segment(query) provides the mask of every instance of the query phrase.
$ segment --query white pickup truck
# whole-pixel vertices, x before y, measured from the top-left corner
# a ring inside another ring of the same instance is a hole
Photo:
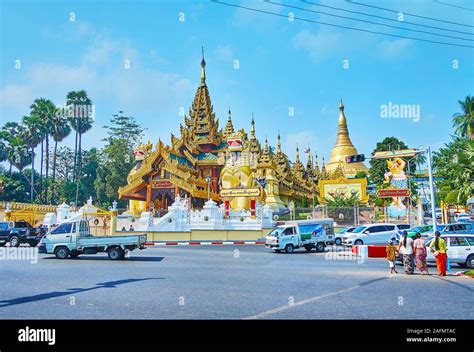
[[[45,236],[41,240],[39,244],[39,253],[55,254],[58,259],[75,258],[82,254],[96,254],[99,252],[107,252],[109,259],[114,260],[124,259],[127,251],[131,251],[135,249],[144,249],[147,237],[146,235],[108,236],[94,236],[90,234],[88,222],[81,218],[69,219],[55,227],[51,228]]]
[[[301,220],[302,221],[287,222],[283,225],[274,228],[266,237],[265,243],[267,248],[271,248],[278,253],[283,250],[287,253],[293,253],[294,249],[304,247],[309,253],[314,247],[317,252],[324,252],[326,245],[334,243],[334,220],[329,218],[325,219]]]

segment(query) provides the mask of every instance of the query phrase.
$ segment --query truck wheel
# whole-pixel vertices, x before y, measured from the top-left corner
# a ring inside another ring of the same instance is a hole
[[[294,249],[294,246],[291,244],[289,244],[285,246],[285,252],[288,253],[293,253]]]
[[[316,251],[319,252],[323,252],[325,248],[325,244],[322,242],[318,242],[320,243],[317,243],[316,247]]]
[[[118,260],[123,259],[124,255],[124,251],[119,247],[114,247],[110,249],[109,248],[108,255],[109,259],[112,260]]]
[[[354,243],[354,245],[362,245],[363,243],[363,241],[358,239],[358,241],[357,239]]]
[[[342,239],[340,238],[336,238],[335,240],[335,244],[338,245],[338,246],[342,244]]]
[[[471,269],[474,269],[474,255],[472,254],[470,255],[469,255],[466,261],[466,266]]]
[[[10,246],[13,247],[18,247],[20,244],[20,240],[18,236],[12,236],[10,239]]]
[[[66,259],[69,255],[69,250],[67,247],[63,246],[56,248],[54,253],[56,257],[56,258],[61,259]]]
[[[312,245],[305,245],[304,248],[305,248],[307,252],[311,252],[313,247]]]

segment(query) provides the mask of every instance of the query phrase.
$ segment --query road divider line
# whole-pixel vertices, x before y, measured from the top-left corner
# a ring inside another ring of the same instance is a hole
[[[358,288],[364,287],[376,282],[387,279],[386,277],[379,278],[363,282],[357,285],[344,289],[339,290],[334,292],[316,296],[308,298],[290,305],[290,304],[283,306],[271,309],[257,314],[242,318],[245,320],[249,320],[260,319],[266,316],[273,314],[279,313],[290,309],[299,306],[306,304],[323,299],[329,297],[335,296],[340,294],[352,291]]]
[[[184,242],[176,241],[169,242],[148,242],[144,245],[149,246],[200,246],[204,245],[208,246],[213,245],[263,245],[266,243],[263,241],[182,241]]]

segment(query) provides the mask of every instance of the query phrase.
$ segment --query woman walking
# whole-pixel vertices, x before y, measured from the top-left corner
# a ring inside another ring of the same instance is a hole
[[[407,231],[403,231],[401,240],[400,241],[398,248],[399,253],[402,254],[403,258],[403,262],[404,268],[405,273],[409,275],[413,274],[414,270],[414,263],[413,256],[414,252],[413,243],[413,239],[408,237]]]
[[[414,250],[415,252],[416,266],[420,271],[423,275],[429,275],[428,268],[426,261],[427,253],[425,241],[422,239],[421,234],[417,232],[415,236],[416,238],[413,244]]]
[[[447,260],[446,247],[446,242],[440,236],[440,232],[436,230],[435,234],[435,238],[431,242],[430,249],[435,257],[439,276],[446,276],[446,268],[447,270],[446,264]]]

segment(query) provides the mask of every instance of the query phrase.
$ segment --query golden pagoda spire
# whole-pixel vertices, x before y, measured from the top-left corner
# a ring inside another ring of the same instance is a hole
[[[299,150],[298,144],[297,143],[296,152],[296,158],[295,162],[298,163],[300,163]]]
[[[254,118],[254,114],[252,111],[251,127],[251,136],[254,137],[255,137],[255,125]]]
[[[281,140],[280,133],[278,130],[277,143],[277,152],[281,152]]]
[[[205,70],[206,62],[204,56],[204,49],[202,46],[202,55],[201,68],[202,66],[201,73],[201,84],[204,84],[205,86],[205,78],[206,80]]]
[[[344,105],[341,97],[339,107],[338,129],[336,142],[331,152],[329,161],[327,165],[327,172],[330,173],[336,170],[337,167],[342,163],[347,176],[355,176],[360,171],[368,172],[367,168],[363,162],[357,163],[346,164],[344,159],[348,156],[357,155],[358,153],[349,136],[347,121],[344,111]]]
[[[322,166],[320,175],[320,179],[323,180],[327,179],[328,178],[328,174],[326,169],[325,160],[323,156],[322,161]]]
[[[255,135],[255,125],[253,113],[252,112],[251,127],[251,133],[249,141],[249,149],[252,154],[257,155],[260,153],[260,145]]]
[[[315,162],[314,169],[313,173],[315,180],[318,180],[320,176],[320,172],[318,162],[318,157],[316,153],[315,156]]]
[[[307,153],[308,160],[307,158],[307,165],[306,167],[308,172],[311,172],[313,168],[313,165],[311,157],[311,150],[309,145],[308,148],[305,152]]]
[[[259,159],[259,164],[270,164],[272,163],[272,159],[270,155],[270,152],[267,137],[265,140],[265,145]]]
[[[226,126],[224,132],[224,136],[227,138],[232,134],[235,132],[234,129],[231,117],[231,113],[230,106],[228,112],[228,117]]]

